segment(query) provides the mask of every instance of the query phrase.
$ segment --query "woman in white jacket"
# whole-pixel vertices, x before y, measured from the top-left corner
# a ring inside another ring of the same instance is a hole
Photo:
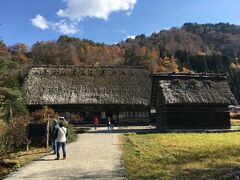
[[[63,159],[66,159],[66,147],[67,137],[68,135],[67,128],[65,128],[63,122],[61,122],[59,123],[59,127],[56,131],[55,136],[57,144],[57,156],[56,160],[59,160],[60,156],[60,148],[62,148],[63,154]]]

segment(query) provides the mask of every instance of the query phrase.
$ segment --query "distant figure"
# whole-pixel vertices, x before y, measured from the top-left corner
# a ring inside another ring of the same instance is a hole
[[[115,122],[112,117],[110,124],[111,124],[111,128],[113,131]]]
[[[111,118],[109,116],[107,119],[107,124],[108,130],[110,130],[111,124]]]
[[[94,116],[93,120],[93,124],[95,129],[96,130],[99,123],[99,120],[97,116]]]
[[[60,156],[60,148],[62,148],[63,154],[63,159],[67,158],[66,157],[66,145],[68,133],[67,128],[65,128],[63,122],[61,122],[59,123],[59,127],[56,131],[55,136],[57,143],[57,156],[56,160],[59,160]]]
[[[51,132],[50,130],[51,134],[52,146],[53,154],[56,154],[57,150],[57,142],[55,137],[54,137],[56,132],[59,127],[58,121],[59,120],[55,119],[54,118],[53,123],[51,127]]]

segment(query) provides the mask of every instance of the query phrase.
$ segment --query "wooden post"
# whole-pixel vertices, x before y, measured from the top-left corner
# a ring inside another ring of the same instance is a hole
[[[26,151],[30,150],[29,149],[29,143],[30,145],[29,140],[29,125],[27,125],[26,128],[26,140],[27,138]],[[29,122],[28,121],[28,123],[29,123]]]
[[[31,140],[27,139],[27,142],[26,151],[30,150],[29,149],[29,145],[30,147]]]
[[[13,112],[11,107],[9,111],[10,116],[10,120],[14,119],[13,118]]]
[[[49,146],[49,119],[47,122],[46,136],[46,147],[48,150]]]

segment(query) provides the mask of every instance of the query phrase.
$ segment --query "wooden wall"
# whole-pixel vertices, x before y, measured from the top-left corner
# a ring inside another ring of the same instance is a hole
[[[183,107],[181,110],[181,108],[171,107],[159,108],[157,111],[157,127],[160,129],[214,129],[229,129],[230,127],[230,117],[229,112],[226,108],[222,107],[223,108],[215,107],[197,107],[189,109]]]

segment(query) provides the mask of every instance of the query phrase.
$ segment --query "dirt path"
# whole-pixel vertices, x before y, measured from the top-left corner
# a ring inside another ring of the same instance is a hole
[[[42,158],[36,161],[22,169],[8,178],[6,179],[124,179],[123,169],[121,165],[121,153],[119,147],[119,143],[118,134],[112,133],[96,133],[90,132],[85,134],[79,135],[78,141],[67,145],[67,160],[54,160],[55,155],[50,155]]]

